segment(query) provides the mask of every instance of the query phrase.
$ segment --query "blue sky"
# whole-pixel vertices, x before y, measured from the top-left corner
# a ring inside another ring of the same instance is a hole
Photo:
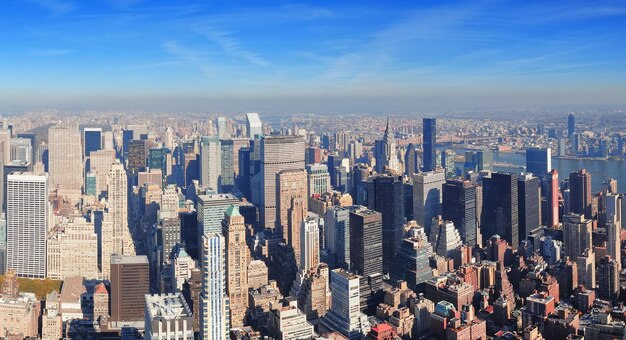
[[[206,1],[74,0],[4,0],[0,7],[0,111],[13,107],[139,108],[152,109],[160,107],[185,110],[294,110],[404,110],[557,105],[626,105],[626,4],[622,1],[480,1],[476,2],[420,1]]]

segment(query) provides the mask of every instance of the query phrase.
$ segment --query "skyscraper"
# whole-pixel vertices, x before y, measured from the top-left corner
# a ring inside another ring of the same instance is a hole
[[[459,230],[460,235],[463,241],[466,245],[473,246],[477,243],[478,221],[476,201],[476,185],[467,180],[448,180],[443,187],[442,219],[452,221]]]
[[[371,275],[383,273],[383,257],[382,234],[382,214],[378,212],[360,207],[355,207],[350,214],[350,253],[351,269],[358,274],[366,277]]]
[[[348,207],[332,206],[326,212],[324,219],[325,229],[324,227],[326,249],[334,258],[336,266],[346,269],[350,269],[350,210]]]
[[[229,206],[239,204],[238,198],[231,194],[215,194],[213,195],[199,195],[197,198],[197,206],[196,206],[198,226],[198,232],[197,239],[200,244],[203,235],[221,232],[222,228],[222,221],[225,213]]]
[[[243,216],[239,212],[238,205],[230,205],[224,214],[224,218],[222,222],[222,232],[224,236],[226,245],[226,277],[227,281],[226,288],[230,303],[230,328],[243,327],[248,304],[248,275],[247,270],[249,258],[248,250],[245,239],[246,229]]]
[[[623,196],[615,194],[608,194],[605,199],[606,201],[606,210],[607,220],[606,224],[607,240],[607,253],[616,263],[619,271],[622,267],[621,262],[621,235]]]
[[[404,214],[403,183],[401,175],[391,171],[368,178],[368,208],[381,213],[382,217],[383,267],[383,273],[389,273],[393,260],[396,249],[399,247],[403,236]]]
[[[572,172],[569,177],[570,195],[570,200],[569,211],[578,214],[584,214],[586,218],[592,218],[591,205],[592,196],[591,191],[591,174],[584,169],[580,169],[576,172]]]
[[[398,159],[396,149],[396,143],[394,133],[390,128],[390,122],[388,117],[387,119],[387,123],[383,138],[380,142],[377,142],[376,147],[380,149],[375,151],[377,156],[376,163],[377,172],[382,173],[386,169],[394,171],[398,171],[399,169]]]
[[[327,330],[332,331],[338,331],[343,335],[349,339],[360,339],[369,332],[369,326],[367,322],[367,317],[361,313],[360,306],[360,279],[359,277],[341,269],[337,269],[330,272],[330,289],[332,293],[332,304],[329,312],[322,321],[322,327]]]
[[[597,278],[598,296],[599,298],[608,300],[614,303],[617,303],[620,290],[620,269],[617,262],[609,256],[605,256],[597,263]]]
[[[57,192],[59,196],[66,196],[73,200],[79,199],[83,185],[83,168],[80,130],[76,124],[58,124],[49,128],[48,134],[49,146],[49,161],[50,189]]]
[[[90,167],[89,171],[96,176],[96,195],[99,195],[103,192],[107,190],[107,179],[115,159],[115,150],[97,150],[90,153]]]
[[[226,278],[225,267],[225,239],[220,233],[202,235],[202,290],[200,296],[200,338],[204,340],[219,340],[228,339],[229,329],[229,312],[228,307],[229,303],[225,285]]]
[[[518,213],[519,227],[519,241],[524,240],[528,234],[528,233],[541,225],[540,206],[540,195],[539,182],[538,178],[530,174],[521,175],[518,180],[518,199],[519,209]],[[558,199],[557,201],[557,210],[558,208]]]
[[[320,231],[319,225],[324,222],[322,221],[317,214],[309,212],[301,224],[300,234],[300,249],[301,253],[300,268],[306,271],[317,268],[320,261],[320,245],[319,241]]]
[[[14,173],[7,176],[7,228],[6,232],[7,240],[7,253],[6,266],[7,270],[14,270],[18,276],[23,277],[43,279],[46,277],[46,243],[50,209],[48,201],[49,189],[48,174]]]
[[[568,117],[568,136],[572,136],[575,132],[576,128],[575,117],[573,114],[569,114]]]
[[[259,117],[258,113],[247,113],[246,116],[246,126],[248,134],[249,139],[253,140],[255,137],[259,137],[263,136],[263,135],[262,123]]]
[[[507,241],[516,250],[519,244],[519,228],[518,183],[519,175],[507,173],[492,173],[488,176],[483,178],[483,219],[481,231],[483,236],[483,242],[485,243],[494,235],[499,235]]]
[[[433,277],[432,270],[429,264],[429,259],[433,254],[433,246],[428,242],[428,238],[421,227],[416,229],[411,230],[408,238],[404,239],[396,254],[394,262],[392,266],[391,277],[392,281],[402,280],[406,281],[408,285],[411,289],[416,289],[417,286]]]
[[[102,150],[102,128],[85,128],[83,132],[84,142],[84,157],[89,157],[92,151]]]
[[[419,172],[418,165],[418,160],[417,153],[415,149],[415,145],[411,142],[407,147],[406,153],[405,154],[404,165],[405,175],[409,177],[410,177],[415,173]]]
[[[548,172],[552,170],[551,155],[551,148],[527,148],[526,151],[526,171],[535,175],[540,178],[543,178]]]
[[[424,159],[423,168],[424,172],[434,171],[436,168],[436,118],[423,118],[423,161]]]
[[[149,264],[147,256],[143,255],[139,256],[124,256],[116,254],[109,258],[111,270],[110,279],[111,277],[111,320],[120,322],[139,321],[144,321],[145,296],[150,292],[150,285]]]
[[[277,199],[276,195],[277,185],[276,181],[277,173],[284,170],[305,169],[305,143],[303,138],[298,136],[269,136],[261,138],[260,153],[260,191],[260,221],[261,225],[267,228],[279,227],[276,225],[277,217]]]
[[[305,170],[301,169],[279,171],[276,175],[276,225],[282,236],[286,241],[294,250],[296,260],[299,265],[300,259],[300,228],[308,210],[308,201],[307,174]]]
[[[550,227],[557,225],[559,222],[559,184],[558,173],[556,169],[552,169],[546,176],[544,181],[545,185],[546,196],[546,212],[545,214],[546,218],[544,224]]]
[[[430,235],[432,219],[441,213],[441,200],[443,184],[445,183],[445,172],[424,172],[413,175],[413,210],[414,218],[420,226],[424,227],[424,230],[427,235]]]
[[[217,137],[220,139],[228,139],[230,136],[227,130],[227,122],[225,117],[218,116],[217,119]]]
[[[593,221],[585,218],[582,214],[571,213],[563,216],[563,238],[565,255],[573,259],[581,255],[585,249],[592,249],[592,243]]]
[[[219,138],[216,136],[205,137],[207,136],[201,138],[200,149],[200,183],[212,189],[216,192],[219,192],[219,178],[221,174],[221,146]]]
[[[315,194],[319,194],[320,195],[327,192],[331,191],[330,180],[330,175],[326,164],[307,164],[306,169],[308,176],[308,197]]]

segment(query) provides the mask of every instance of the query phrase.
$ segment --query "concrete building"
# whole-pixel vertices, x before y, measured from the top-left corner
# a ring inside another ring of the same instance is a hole
[[[15,335],[19,334],[23,337],[38,337],[38,332],[40,309],[40,303],[34,293],[20,293],[16,275],[14,271],[9,270],[4,277],[4,281],[2,287],[2,291],[0,295],[0,327],[6,335],[6,333]]]
[[[230,327],[233,328],[243,327],[248,303],[248,276],[247,272],[249,257],[249,251],[245,241],[246,239],[246,229],[243,216],[239,212],[237,205],[231,205],[226,210],[222,224],[222,232],[225,240],[226,248],[225,257],[226,267],[226,289],[230,303]]]
[[[565,255],[571,258],[576,258],[580,256],[585,249],[592,249],[592,243],[593,221],[585,218],[582,214],[571,213],[563,216],[563,238]]]
[[[276,218],[277,216],[276,225],[286,243],[293,247],[298,265],[300,262],[300,228],[308,210],[307,175],[306,171],[301,169],[295,169],[293,170],[286,170],[278,172],[276,176]]]
[[[46,242],[49,225],[50,207],[48,200],[49,194],[49,179],[47,174],[21,173],[14,173],[7,176],[7,227],[6,231],[7,241],[7,251],[6,268],[15,270],[18,276],[23,277],[42,279],[46,277]]]
[[[60,298],[58,292],[54,291],[46,295],[45,303],[45,307],[42,313],[41,324],[41,335],[42,339],[58,339],[62,338],[63,323],[61,317]]]
[[[257,137],[263,136],[263,131],[262,122],[259,117],[258,113],[246,113],[246,126],[249,139],[253,140]]]
[[[200,338],[203,340],[220,340],[228,338],[229,330],[229,322],[228,297],[225,284],[226,280],[225,257],[225,241],[221,233],[206,234],[202,238],[202,270],[203,274],[202,283],[202,290],[200,296],[199,310],[200,314]]]
[[[197,210],[198,232],[197,239],[200,244],[203,235],[207,234],[222,233],[222,221],[224,217],[224,214],[229,206],[239,204],[239,200],[232,194],[213,194],[209,195],[199,195],[197,198],[196,212]]]
[[[279,305],[272,309],[268,322],[268,327],[272,335],[278,340],[295,340],[312,338],[314,334],[313,325],[307,322],[306,315],[297,308],[295,301],[291,301],[286,305]]]
[[[432,219],[441,213],[442,189],[445,182],[445,172],[425,172],[413,175],[413,210],[414,218],[418,224],[424,228],[426,234],[430,235]]]
[[[268,268],[264,262],[260,260],[253,260],[249,262],[247,272],[248,277],[247,282],[249,289],[257,289],[263,286],[268,284]]]
[[[138,256],[125,256],[116,254],[111,257],[111,320],[118,322],[135,322],[144,320],[145,296],[150,290],[149,265],[146,255]]]
[[[308,193],[307,197],[318,194],[318,196],[331,190],[330,180],[330,176],[327,164],[318,163],[316,164],[307,164],[306,169],[308,176]]]
[[[145,340],[160,340],[164,339],[171,340],[194,340],[193,321],[192,313],[181,293],[176,294],[158,295],[145,295]]]
[[[202,137],[200,144],[200,184],[208,187],[212,189],[216,192],[221,192],[219,186],[219,178],[221,175],[221,146],[219,136],[211,136],[209,137]]]
[[[115,150],[99,150],[97,151],[92,151],[90,154],[89,167],[89,171],[96,176],[96,195],[100,195],[107,190],[107,180],[113,164],[115,161]]]
[[[301,223],[300,234],[300,250],[301,254],[300,267],[306,271],[316,268],[320,262],[320,245],[319,241],[320,229],[320,223],[323,224],[323,220],[316,214],[309,212],[306,217]]]
[[[332,299],[331,308],[322,321],[321,328],[330,331],[338,331],[350,340],[362,339],[370,331],[367,317],[361,312],[360,305],[360,279],[359,277],[341,269],[337,269],[330,272],[330,287],[332,294]]]
[[[56,280],[63,280],[67,277],[78,276],[83,276],[88,279],[98,279],[100,275],[98,268],[98,237],[94,230],[94,224],[79,216],[71,216],[69,220],[65,220],[51,229],[47,242],[47,277]]]
[[[66,196],[75,202],[80,198],[81,192],[83,185],[83,162],[82,158],[83,152],[81,145],[81,134],[77,124],[58,124],[49,128],[48,133],[48,166],[50,177],[50,186],[53,191],[57,191],[57,194],[62,197]]]

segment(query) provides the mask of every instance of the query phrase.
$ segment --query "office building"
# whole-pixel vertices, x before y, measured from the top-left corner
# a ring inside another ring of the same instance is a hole
[[[41,313],[41,307],[39,299],[32,293],[19,293],[19,284],[14,271],[10,270],[5,275],[0,298],[0,328],[4,334],[19,334],[23,337],[30,337],[37,338],[39,326],[39,317]]]
[[[225,241],[221,233],[214,233],[202,235],[202,272],[203,274],[199,308],[200,320],[200,338],[204,340],[219,340],[228,339],[229,329],[229,312],[228,307],[229,303],[225,285],[226,280],[225,257]]]
[[[445,182],[445,174],[442,172],[425,172],[413,175],[413,210],[414,218],[418,225],[423,226],[427,235],[429,235],[431,230],[432,219],[441,213],[442,188]]]
[[[111,273],[110,277],[111,287],[111,320],[119,322],[133,322],[144,321],[145,299],[145,295],[150,293],[150,285],[149,264],[148,259],[145,255],[139,256],[128,256],[115,254],[110,257],[111,265]]]
[[[312,338],[314,334],[313,325],[307,322],[305,314],[298,309],[296,301],[290,301],[284,305],[279,304],[271,310],[271,314],[268,321],[268,327],[270,334],[278,340],[288,340],[307,339]]]
[[[558,173],[556,169],[552,169],[546,176],[544,180],[546,207],[546,211],[545,215],[544,224],[550,227],[558,225],[559,221],[560,212],[559,211],[559,182]]]
[[[277,219],[275,224],[277,227],[281,236],[294,250],[297,262],[300,263],[300,226],[305,217],[308,210],[308,199],[307,174],[305,170],[301,169],[279,171],[276,175],[276,215]]]
[[[262,122],[259,117],[258,113],[246,113],[246,126],[248,134],[249,139],[253,140],[264,135],[263,131]]]
[[[276,196],[278,183],[276,181],[278,173],[284,170],[305,169],[304,154],[305,147],[304,139],[298,136],[269,136],[261,138],[260,149],[260,174],[259,172],[260,186],[259,190],[260,198],[260,224],[267,228],[280,228],[275,224],[279,217],[277,214],[277,201],[278,197]],[[306,180],[303,188],[307,189]]]
[[[576,172],[571,172],[569,178],[570,198],[569,211],[573,213],[584,214],[586,218],[592,218],[591,203],[592,199],[591,186],[591,174],[584,169],[580,169]]]
[[[376,142],[376,169],[378,173],[382,173],[385,170],[390,170],[396,172],[399,170],[399,166],[398,157],[396,149],[396,143],[394,133],[390,128],[390,122],[388,117],[386,128],[383,137],[383,139]]]
[[[48,165],[50,180],[50,187],[52,191],[56,192],[58,196],[62,197],[66,196],[74,201],[79,200],[83,186],[83,167],[81,141],[81,134],[76,124],[58,124],[49,128],[48,133],[48,139],[49,143],[48,150]]]
[[[538,178],[530,174],[526,174],[524,175],[520,175],[518,181],[518,200],[519,208],[518,212],[519,230],[519,240],[521,241],[525,239],[529,232],[535,229],[541,225],[540,194],[540,182]],[[558,207],[558,200],[557,202],[557,209]]]
[[[444,221],[444,223],[438,227],[439,231],[436,243],[434,248],[437,255],[441,256],[445,258],[452,258],[454,252],[462,246],[462,241],[458,231],[456,227],[453,223],[448,221]]]
[[[476,189],[477,185],[467,180],[449,180],[443,185],[442,214],[442,219],[452,222],[458,229],[464,244],[471,246],[478,244],[478,218],[477,214]]]
[[[365,277],[376,274],[382,274],[383,270],[382,221],[382,214],[378,212],[360,207],[354,207],[350,213],[350,255],[351,269],[356,273]]]
[[[216,120],[217,120],[217,137],[220,139],[228,139],[230,136],[230,134],[227,127],[227,122],[226,117],[218,116]]]
[[[419,172],[419,167],[418,158],[415,145],[411,142],[407,147],[404,160],[404,174],[409,177],[412,177],[414,174]]]
[[[222,222],[222,233],[225,239],[226,251],[225,253],[226,257],[226,289],[230,303],[230,328],[243,327],[248,303],[248,275],[247,270],[248,266],[249,252],[246,242],[246,229],[243,216],[239,212],[238,205],[230,205],[224,214],[224,218]]]
[[[238,205],[239,201],[233,194],[213,194],[211,195],[199,195],[197,198],[196,212],[197,210],[198,233],[197,238],[199,243],[201,243],[201,237],[205,234],[221,233],[222,227],[222,221],[227,208],[233,204]]]
[[[87,279],[99,279],[98,262],[98,238],[93,223],[80,216],[70,216],[70,218],[55,226],[48,232],[47,247],[47,278],[58,280],[63,280],[68,277],[81,276]]]
[[[436,118],[424,118],[423,121],[423,171],[426,172],[435,171],[436,169]]]
[[[11,162],[15,162],[33,164],[33,147],[31,143],[31,139],[25,138],[11,138],[10,145],[11,143],[11,157],[10,155]]]
[[[585,248],[579,256],[576,257],[577,266],[578,274],[578,283],[588,289],[594,289],[597,287],[596,282],[596,269],[595,254],[591,248]],[[567,255],[567,248],[566,253]]]
[[[146,141],[142,139],[134,139],[129,142],[127,158],[127,168],[130,174],[134,176],[141,171],[145,171],[147,164],[147,150]]]
[[[382,221],[383,263],[383,273],[389,273],[393,260],[396,249],[399,247],[403,237],[404,215],[403,181],[401,175],[393,172],[386,172],[383,174],[372,176],[368,178],[368,208],[382,214]]]
[[[320,195],[330,191],[331,190],[330,181],[330,176],[327,165],[319,163],[320,164],[307,164],[306,169],[308,176],[308,197],[311,197],[313,195]]]
[[[0,216],[0,275],[4,275],[6,271],[7,257],[7,223],[6,214],[2,213]]]
[[[420,285],[433,277],[433,273],[429,263],[429,259],[433,254],[433,247],[428,241],[427,237],[422,228],[410,230],[409,237],[404,239],[396,254],[392,267],[391,274],[391,279],[396,282],[400,280],[406,281],[408,286],[414,290]]]
[[[113,164],[115,160],[115,150],[98,150],[90,152],[89,168],[89,172],[96,176],[96,193],[98,196],[107,190],[107,179],[110,172]]]
[[[337,206],[331,206],[326,212],[324,216],[324,227],[325,248],[332,257],[336,266],[346,269],[350,267],[350,208]]]
[[[551,148],[527,148],[526,151],[526,172],[531,173],[535,175],[540,178],[543,178],[548,172],[552,170],[551,155]]]
[[[369,323],[366,316],[360,311],[360,279],[359,277],[341,269],[337,269],[330,272],[330,289],[332,293],[332,302],[330,310],[325,316],[322,321],[321,327],[326,330],[331,331],[337,331],[350,340],[355,339],[362,339],[369,331]]]
[[[585,249],[592,249],[593,221],[584,217],[584,215],[572,213],[563,216],[563,238],[565,255],[573,259],[574,259],[581,255]]]
[[[91,152],[103,149],[102,148],[102,128],[84,128],[83,132],[84,148],[84,157],[89,157]]]
[[[609,194],[605,196],[606,208],[606,227],[605,227],[607,235],[607,254],[616,262],[620,271],[622,267],[621,262],[621,233],[623,221],[622,220],[622,216],[623,196],[616,194]]]
[[[190,340],[194,340],[193,319],[192,312],[186,301],[180,292],[175,294],[157,295],[145,295],[145,322],[144,331],[146,340],[159,340],[163,339]]]
[[[219,138],[216,136],[205,137],[207,136],[201,138],[200,147],[200,167],[199,171],[200,175],[200,183],[216,192],[221,192],[219,186],[221,171],[221,146]]]
[[[568,136],[572,136],[576,131],[576,128],[575,117],[573,114],[569,114],[568,117]]]
[[[301,223],[300,236],[300,249],[301,253],[300,268],[306,271],[317,268],[320,262],[320,244],[319,240],[320,234],[320,224],[324,224],[324,220],[319,218],[320,217],[316,214],[309,212],[306,217]]]
[[[518,185],[519,175],[507,173],[491,173],[489,176],[483,177],[483,202],[482,225],[481,232],[485,243],[494,235],[500,235],[516,250],[519,244],[519,224]]]
[[[613,259],[609,256],[605,256],[597,263],[597,287],[598,297],[612,302],[617,303],[620,292],[620,270],[618,262]]]
[[[49,179],[47,174],[21,173],[12,173],[7,176],[7,208],[6,212],[7,222],[6,226],[7,246],[6,268],[15,270],[18,277],[45,279],[46,275],[46,248],[47,232],[49,225],[50,207],[48,202],[49,190]]]

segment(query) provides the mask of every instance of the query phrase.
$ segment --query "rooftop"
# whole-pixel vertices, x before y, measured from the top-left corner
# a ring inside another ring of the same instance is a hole
[[[160,317],[168,320],[183,317],[190,317],[192,314],[190,309],[181,293],[174,293],[176,294],[156,295],[145,295],[147,313],[151,318]]]

